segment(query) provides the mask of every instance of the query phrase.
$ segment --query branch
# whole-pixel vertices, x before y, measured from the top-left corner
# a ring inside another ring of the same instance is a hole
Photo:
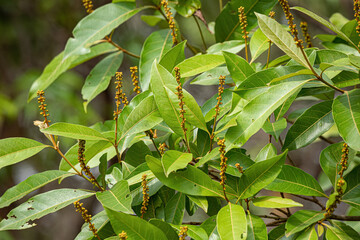
[[[331,219],[339,220],[348,221],[360,221],[360,216],[350,216],[336,215],[332,215],[328,218]]]
[[[290,194],[292,195],[307,201],[313,202],[314,203],[321,207],[322,210],[325,210],[326,209],[324,205],[320,203],[318,199],[316,197],[310,198],[305,197],[298,195],[294,194]]]

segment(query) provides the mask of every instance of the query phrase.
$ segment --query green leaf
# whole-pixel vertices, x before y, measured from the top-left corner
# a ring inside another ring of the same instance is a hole
[[[201,8],[201,4],[200,0],[179,0],[177,5],[175,5],[175,9],[177,12],[178,13],[184,17],[191,17],[194,13],[196,10]]]
[[[188,198],[192,201],[199,207],[202,208],[206,213],[208,210],[208,201],[206,197],[201,196],[197,196],[187,195]]]
[[[97,198],[104,207],[111,209],[115,211],[120,211],[126,213],[132,214],[133,212],[131,208],[132,199],[127,181],[123,180],[117,182],[112,188],[103,192],[97,192],[96,195]]]
[[[100,238],[101,239],[106,239],[109,237],[114,235],[114,232],[109,221],[109,219],[104,210],[92,217],[91,222],[95,227]],[[81,230],[74,240],[91,240],[95,239],[93,232],[89,229],[89,224],[85,222],[82,226]]]
[[[37,96],[37,90],[44,90],[54,82],[61,74],[70,69],[97,56],[118,50],[114,46],[109,43],[100,43],[90,48],[90,53],[84,55],[78,56],[73,56],[64,60],[63,61],[64,53],[62,52],[55,57],[44,69],[42,73],[33,83],[29,91],[28,102]]]
[[[360,239],[360,234],[354,229],[350,226],[341,221],[331,220],[331,224],[335,227],[341,232],[345,234],[350,238],[348,239]]]
[[[250,46],[251,58],[251,62],[249,63],[252,63],[264,52],[269,49],[270,46],[268,38],[265,35],[261,30],[262,29],[258,28],[253,35],[250,40]]]
[[[262,197],[255,198],[253,201],[254,206],[266,208],[281,208],[298,207],[302,207],[304,206],[300,203],[296,202],[291,199],[284,198],[280,197],[268,196],[260,196]]]
[[[129,164],[133,166],[137,166],[144,163],[146,155],[151,155],[151,152],[149,148],[143,141],[140,141],[134,144],[127,150],[124,161]]]
[[[204,86],[211,85],[218,85],[219,83],[219,76],[221,75],[226,77],[225,82],[225,84],[228,84],[233,83],[233,82],[230,76],[227,76],[230,74],[227,68],[228,67],[225,67],[219,66],[203,73],[198,76],[191,81],[191,84],[202,85],[206,85]]]
[[[139,8],[135,9],[135,4],[131,3],[110,3],[96,9],[93,13],[88,15],[79,22],[73,31],[74,38],[70,38],[67,43],[65,47],[64,54],[64,59],[68,58],[75,55],[81,55],[85,54],[89,52],[89,47],[96,41],[101,39],[110,33],[114,29],[127,20],[133,16],[144,8]]]
[[[274,43],[283,51],[290,57],[300,64],[307,68],[309,68],[305,59],[300,50],[296,45],[293,39],[289,33],[282,27],[283,26],[271,18],[261,14],[255,13],[258,18],[259,26],[263,33]]]
[[[272,135],[275,139],[277,141],[278,141],[280,134],[285,130],[287,126],[287,122],[285,118],[281,118],[280,120],[274,122],[266,121],[263,126],[262,129],[263,129],[265,133]],[[291,98],[290,96],[289,100]],[[286,102],[285,100],[284,104]]]
[[[235,240],[246,239],[247,235],[247,221],[246,216],[244,210],[241,206],[230,203],[220,210],[217,216],[217,229],[221,239],[231,240]]]
[[[149,222],[164,232],[164,233],[167,237],[168,240],[178,240],[179,237],[178,236],[175,230],[167,223],[161,220],[157,219],[150,219]]]
[[[293,214],[289,217],[286,223],[286,236],[288,237],[293,234],[301,231],[305,229],[309,226],[324,218],[324,212],[313,211],[307,210],[300,210]]]
[[[342,198],[342,201],[360,210],[360,166],[358,166],[352,170],[345,178],[346,184],[347,182],[347,187],[345,193]]]
[[[267,230],[266,226],[264,222],[261,218],[257,216],[252,214],[248,211],[248,213],[246,217],[247,219],[247,240],[266,240],[268,239]]]
[[[117,212],[107,208],[105,208],[106,212],[109,217],[112,226],[117,236],[123,231],[127,233],[128,240],[141,240],[139,239],[148,240],[167,240],[166,235],[158,228],[144,220],[136,216],[132,216],[121,212]]]
[[[270,144],[265,145],[260,151],[256,157],[255,162],[258,162],[263,161],[270,158],[275,157],[277,155],[277,151],[275,147],[272,143],[268,143]]]
[[[225,61],[224,57],[220,55],[210,54],[205,54],[201,55],[197,55],[189,58],[183,61],[176,66],[177,67],[179,68],[181,73],[181,77],[190,77],[195,75],[212,69],[224,63],[225,63]]]
[[[224,51],[236,54],[237,53],[244,49],[245,45],[244,40],[231,40],[229,41],[228,41],[217,43],[211,46],[207,49],[207,53],[210,54],[222,54],[222,51]]]
[[[33,221],[42,217],[48,214],[59,210],[69,205],[78,200],[90,197],[96,193],[88,192],[76,189],[57,189],[37,195],[31,198],[26,202],[15,208],[8,213],[7,219],[3,219],[0,223],[0,231],[20,229],[24,229],[32,227],[36,225]]]
[[[351,91],[347,91],[342,95],[338,96],[333,103],[333,114],[336,125],[341,136],[348,145],[352,148],[356,150],[360,151],[360,103],[359,105],[360,99],[360,89],[355,89]]]
[[[111,79],[120,66],[122,62],[123,58],[123,52],[117,52],[110,55],[103,59],[93,68],[89,74],[86,79],[83,87],[81,91],[84,101],[85,99],[84,106],[85,112],[90,101],[94,99],[95,97],[108,88]]]
[[[143,100],[140,104],[136,106],[128,116],[122,129],[120,140],[125,137],[134,134],[148,130],[152,128],[162,122],[162,118],[161,118],[153,96],[149,96]]]
[[[160,62],[158,63],[164,67],[164,68],[170,72],[171,72],[176,65],[185,60],[185,55],[184,51],[186,44],[186,40],[178,44],[171,49],[162,56]]]
[[[323,150],[322,151],[320,155],[320,165],[325,174],[327,175],[331,182],[333,186],[337,186],[336,185],[338,174],[337,174],[340,169],[339,163],[341,159],[343,144],[343,142],[338,142],[340,143],[333,144],[329,146]],[[353,162],[354,157],[356,152],[353,149],[349,148],[348,160],[349,166],[347,171],[344,171],[344,176],[346,176],[351,170],[354,167]],[[338,170],[337,168],[338,165]]]
[[[217,227],[216,220],[217,215],[213,215],[215,216],[210,217],[203,222],[200,226],[202,228],[206,231],[207,234],[209,239],[214,240],[220,240],[220,237],[217,231]]]
[[[142,91],[149,89],[150,81],[150,76],[149,72],[151,71],[152,66],[155,59],[158,61],[164,56],[164,54],[170,50],[173,44],[172,41],[171,32],[167,29],[154,32],[145,40],[141,53],[140,57],[139,70],[139,79],[141,86]]]
[[[268,14],[273,7],[277,2],[276,0],[257,0],[253,1],[243,0],[234,0],[228,2],[218,17],[215,22],[215,34],[217,42],[221,42],[234,39],[242,39],[243,35],[239,20],[238,12],[238,8],[242,5],[245,9],[245,14],[247,17],[248,26],[247,27],[247,32],[254,28],[257,24],[257,20],[254,12]]]
[[[45,145],[41,143],[34,140],[25,138],[16,137],[14,138],[10,138],[0,139],[0,169],[7,166],[17,163],[30,157],[36,154],[45,148],[51,146]]]
[[[87,140],[100,140],[109,141],[104,135],[97,131],[88,127],[80,125],[67,123],[63,123],[59,122],[51,125],[47,128],[43,129],[41,129],[41,132],[52,135],[68,137],[69,138]]]
[[[223,191],[221,186],[216,182],[212,181],[210,177],[199,169],[189,165],[186,170],[181,171],[169,174],[169,177],[166,177],[160,160],[148,155],[146,158],[146,161],[150,169],[159,180],[165,185],[177,191],[182,192],[186,194],[197,196],[212,196],[219,197],[223,198]],[[232,198],[236,197],[236,194],[228,190],[227,194],[228,198]]]
[[[170,150],[165,152],[165,153],[162,157],[162,163],[166,177],[168,177],[169,173],[176,171],[176,170],[185,168],[192,159],[192,157],[193,157],[191,153],[185,153],[173,150]]]
[[[299,235],[296,239],[303,240],[318,240],[318,236],[315,229],[315,225],[312,226],[308,228]]]
[[[241,177],[239,183],[239,196],[238,200],[248,198],[254,195],[262,189],[271,183],[277,176],[280,172],[283,164],[284,164],[287,152],[287,151],[277,156],[264,161],[258,162],[252,165],[246,169],[244,173]]]
[[[306,146],[313,142],[317,138],[323,134],[331,128],[333,124],[332,109],[332,101],[326,101],[317,104],[311,107],[304,112],[295,122],[290,128],[286,136],[284,144],[283,149],[293,150],[301,148]]]
[[[99,171],[99,175],[98,180],[101,185],[101,186],[106,187],[106,183],[105,179],[107,168],[107,153],[103,154],[100,158]]]
[[[234,81],[236,85],[240,85],[240,83],[244,81],[244,80],[255,72],[248,62],[243,58],[235,54],[226,52],[223,52],[227,67],[230,73],[232,78]]]
[[[341,229],[331,226],[327,224],[324,224],[326,227],[327,228],[326,233],[326,239],[329,240],[351,240],[354,239],[350,237],[346,232]]]
[[[187,233],[190,238],[194,240],[208,240],[208,238],[207,234],[205,230],[199,226],[193,225],[172,225],[173,228],[177,229],[178,233],[180,230],[180,226],[186,226],[188,227],[188,231]]]
[[[165,210],[165,221],[169,223],[176,224],[181,224],[183,220],[185,209],[185,194],[181,193],[182,192],[177,192],[176,194],[172,196],[167,204],[166,203]]]
[[[298,81],[296,82],[288,82],[271,87],[264,93],[256,97],[247,104],[237,117],[237,126],[231,127],[227,132],[225,136],[227,141],[231,143],[238,143],[241,145],[245,144],[246,141],[262,127],[269,116],[288,98],[301,88],[306,82],[304,81]]]
[[[7,206],[35,190],[40,188],[45,185],[51,182],[60,178],[65,178],[74,174],[62,171],[54,170],[47,171],[35,174],[29,177],[25,180],[13,187],[7,190],[0,198],[0,208],[7,207]]]
[[[181,123],[179,101],[177,95],[175,94],[177,85],[175,78],[164,68],[161,65],[154,63],[151,74],[151,87],[154,94],[156,104],[160,113],[162,117],[166,123],[173,131],[181,136],[185,135],[184,134],[181,127]],[[196,102],[196,101],[187,91],[183,89],[184,99],[185,119],[191,124],[208,132],[206,124],[200,108]]]
[[[324,192],[316,179],[309,174],[298,168],[288,165],[284,165],[281,171],[275,180],[269,185],[265,188],[268,190],[288,193],[309,196],[315,196],[328,197]]]
[[[304,8],[300,7],[293,7],[291,8],[299,11],[307,15],[320,23],[334,32],[338,34],[338,36],[352,45],[357,49],[358,49],[356,44],[351,41],[348,37],[335,26],[321,17],[310,11]]]

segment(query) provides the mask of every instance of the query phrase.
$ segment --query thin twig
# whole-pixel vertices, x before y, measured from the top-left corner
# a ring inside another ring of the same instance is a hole
[[[291,216],[291,213],[289,208],[286,208],[287,212],[287,215],[288,217]],[[281,197],[284,198],[285,198],[284,195],[284,193],[282,192],[280,192]]]
[[[124,53],[130,56],[140,59],[140,56],[136,55],[137,54],[132,53],[121,47],[110,39],[109,37],[105,37],[107,41],[115,47],[117,48]]]
[[[321,207],[322,210],[325,210],[326,209],[324,205],[320,203],[318,199],[316,197],[310,198],[309,198],[302,196],[294,194],[290,194],[292,195],[307,201],[312,202],[316,204]]]
[[[282,220],[276,220],[270,223],[266,224],[267,227],[272,226],[277,226],[282,223],[287,221],[286,220],[286,219]]]
[[[291,164],[292,165],[296,167],[296,164],[295,163],[291,158],[288,152],[287,154],[287,158]],[[279,135],[279,140],[281,147],[282,149],[283,147],[283,143],[281,138]]]
[[[193,15],[193,17],[196,23],[199,30],[200,34],[204,47],[205,51],[207,50],[207,46],[202,32],[200,25],[198,22],[197,18]]]
[[[360,221],[360,216],[348,216],[336,215],[332,215],[328,218],[331,219],[339,220],[348,221]]]

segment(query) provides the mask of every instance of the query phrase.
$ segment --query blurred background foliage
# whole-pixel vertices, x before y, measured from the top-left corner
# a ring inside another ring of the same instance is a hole
[[[41,73],[43,69],[58,53],[62,51],[68,38],[72,36],[72,30],[80,19],[87,15],[80,0],[60,0],[54,1],[42,0],[28,1],[18,0],[10,1],[2,0],[0,6],[0,81],[0,139],[8,137],[27,137],[42,141],[47,141],[33,124],[34,120],[40,120],[36,99],[27,103],[28,91],[32,83]],[[86,76],[99,60],[101,56],[64,74],[52,85],[45,91],[51,120],[91,125],[96,122],[112,118],[113,100],[113,88],[104,92],[91,103],[86,114],[83,109],[83,105],[80,92]],[[0,233],[0,239],[73,239],[81,227],[82,219],[71,206],[36,223],[40,226],[28,230],[6,233]],[[0,196],[7,189],[25,179],[32,174],[49,169],[57,169],[60,158],[53,151],[48,150],[24,162],[0,170]],[[126,49],[139,55],[144,41],[149,34],[155,30],[167,25],[161,23],[156,26],[148,26],[138,14],[128,22],[120,26],[114,34],[113,40]],[[326,18],[330,18],[333,13],[338,12],[348,19],[353,19],[352,0],[292,0],[289,5],[302,6]],[[311,165],[317,161],[321,150],[326,147],[326,143],[318,143],[298,151],[292,156],[303,169],[311,170],[312,175],[317,175],[316,169]],[[193,18],[185,18],[177,15],[176,19],[185,38],[196,47],[203,51],[201,39]],[[214,22],[219,12],[219,0],[201,0],[202,6],[202,12],[209,25]],[[206,87],[186,84],[189,90],[201,104],[216,91],[216,87]],[[257,145],[263,146],[267,140],[266,136],[260,134],[252,139],[246,147],[256,154],[259,149]],[[313,36],[319,33],[324,33],[324,28],[309,19],[305,19],[295,13],[296,21],[305,20],[309,22],[309,32]],[[138,59],[126,55],[120,70],[124,72],[125,79],[129,79],[128,67],[138,65]],[[215,38],[202,26],[208,46],[215,42]],[[79,184],[78,179],[71,178],[62,183],[70,187]],[[8,211],[17,205],[13,204],[8,208],[0,209],[0,218],[5,217]],[[95,8],[112,1],[109,0],[93,0]],[[39,191],[43,192],[57,187],[58,183],[52,183]],[[286,22],[278,6],[274,9],[278,13],[277,20]],[[87,201],[88,207],[94,211],[98,211],[91,201]],[[69,146],[74,141],[62,142],[63,147]],[[154,11],[150,10],[141,15],[152,15]],[[124,84],[130,91],[131,87],[129,81]],[[271,57],[276,58],[276,50]],[[151,2],[144,0],[137,3]],[[305,163],[300,159],[308,159]],[[227,1],[223,0],[224,6]]]

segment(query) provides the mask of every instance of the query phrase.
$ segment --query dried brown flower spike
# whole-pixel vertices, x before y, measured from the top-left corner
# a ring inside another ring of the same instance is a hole
[[[80,203],[79,200],[75,202],[74,203],[74,207],[76,208],[76,212],[77,212],[81,213],[82,217],[83,218],[85,222],[89,224],[89,228],[93,233],[94,236],[100,240],[100,238],[97,233],[97,230],[94,225],[91,221],[92,219],[90,214],[88,214],[88,210],[87,209],[83,207],[83,203]]]
[[[141,218],[143,218],[145,213],[146,213],[148,204],[149,204],[149,196],[148,191],[149,193],[149,187],[147,185],[147,175],[145,174],[143,174],[142,179],[142,184],[141,182],[143,196],[143,200],[141,210],[140,209],[141,214]]]
[[[140,89],[139,82],[137,74],[138,70],[137,66],[133,66],[135,67],[130,67],[131,76],[134,88],[133,91],[137,94],[139,94],[141,92]]]
[[[242,6],[238,8],[239,16],[239,20],[242,30],[243,36],[242,36],[245,41],[245,48],[246,60],[249,61],[247,46],[248,34],[250,33],[246,31],[246,29],[248,25],[247,21],[247,17],[244,10],[244,6],[243,8]]]
[[[313,46],[311,41],[311,37],[308,32],[308,26],[307,22],[302,21],[300,24],[301,30],[302,28],[302,33],[303,35],[308,48],[312,47]]]
[[[169,7],[168,6],[168,1],[166,0],[162,0],[161,3],[162,7],[163,6],[167,20],[168,21],[169,27],[172,31],[171,33],[173,42],[174,46],[175,45],[178,43],[177,38],[177,31],[174,19],[171,12]]]
[[[83,5],[85,8],[88,14],[92,13],[93,11],[93,4],[91,0],[83,0]]]

